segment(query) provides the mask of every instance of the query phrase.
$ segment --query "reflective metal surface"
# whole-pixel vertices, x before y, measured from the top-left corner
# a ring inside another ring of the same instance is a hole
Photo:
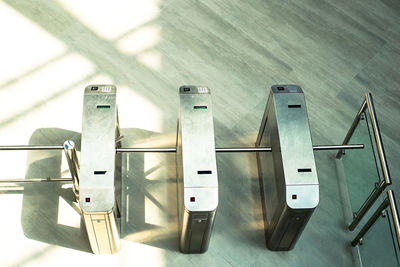
[[[225,147],[219,148],[215,148],[215,152],[220,153],[232,153],[245,152],[243,153],[250,152],[272,152],[272,147]],[[175,153],[177,148],[171,147],[169,148],[117,148],[116,151],[118,153],[133,152],[146,153],[151,152],[160,153]],[[328,150],[349,149],[363,149],[365,145],[361,144],[349,144],[347,145],[317,145],[313,146],[313,150]]]
[[[13,146],[0,146],[0,150],[62,150],[64,147],[61,145],[17,145]]]
[[[319,187],[307,114],[304,96],[301,88],[295,85],[273,85],[271,90],[256,143],[257,147],[272,146],[272,153],[261,153],[257,154],[265,230],[267,246],[270,250],[288,250],[292,249],[300,236],[306,224],[319,201]]]
[[[178,205],[180,240],[180,248],[183,253],[201,253],[207,250],[209,243],[216,211],[218,204],[218,183],[216,162],[214,132],[211,98],[209,89],[205,87],[189,86],[183,86],[179,89],[180,93],[180,99],[177,142]]]
[[[91,247],[94,253],[99,254],[107,254],[114,253],[118,250],[119,244],[119,233],[115,213],[117,211],[115,199],[115,168],[116,162],[115,143],[118,132],[117,125],[116,92],[115,86],[109,85],[90,85],[85,88],[82,124],[81,157],[80,179],[79,184],[80,196],[79,203],[82,210]]]
[[[393,221],[393,224],[395,232],[395,237],[397,246],[397,250],[400,251],[400,220],[397,205],[396,200],[394,194],[392,190],[388,190],[387,193],[388,198]]]
[[[73,189],[76,200],[79,201],[79,174],[80,166],[78,158],[76,149],[75,144],[72,140],[68,140],[64,142],[64,150],[65,154],[68,164],[73,181],[73,185],[74,185]]]
[[[73,179],[71,178],[52,178],[48,177],[50,178],[39,178],[21,179],[2,179],[0,180],[0,184],[15,183],[28,183],[45,182],[62,182],[69,183],[73,181]]]
[[[387,185],[391,185],[391,180],[389,170],[387,165],[386,156],[385,154],[381,136],[377,119],[374,105],[372,95],[373,94],[369,93],[365,95],[365,96],[367,104],[370,117],[371,118],[372,126],[373,131],[379,158],[380,163],[382,170],[384,179]]]

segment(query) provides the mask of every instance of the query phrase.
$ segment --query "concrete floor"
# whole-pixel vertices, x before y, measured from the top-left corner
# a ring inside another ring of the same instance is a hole
[[[314,144],[340,144],[349,128],[366,92],[372,92],[394,184],[392,188],[399,193],[400,121],[400,4],[397,0],[316,1],[267,1],[263,0],[241,1],[156,0],[140,1],[80,1],[74,0],[28,1],[5,0],[0,3],[0,25],[2,37],[0,48],[0,102],[3,108],[0,114],[0,145],[29,144],[60,144],[67,139],[80,140],[83,88],[91,83],[111,83],[117,85],[120,122],[125,139],[122,146],[173,146],[175,141],[179,85],[187,84],[205,85],[212,89],[216,142],[217,146],[252,146],[255,141],[271,84],[292,83],[301,85],[305,93]],[[334,152],[318,151],[315,155],[320,183],[320,203],[294,250],[287,252],[270,252],[265,247],[256,160],[254,154],[226,154],[217,156],[220,204],[208,253],[200,255],[183,255],[178,250],[175,172],[174,154],[137,154],[123,157],[124,194],[121,250],[117,255],[99,256],[91,254],[85,231],[81,226],[80,217],[71,206],[71,189],[57,184],[1,187],[0,202],[4,215],[0,225],[0,257],[2,266],[66,266],[75,265],[130,266],[354,266],[348,242],[354,235],[347,232],[335,169]],[[68,168],[61,152],[1,152],[1,179],[14,178],[69,177]]]

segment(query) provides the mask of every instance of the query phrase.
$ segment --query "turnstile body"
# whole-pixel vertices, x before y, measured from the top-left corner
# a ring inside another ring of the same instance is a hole
[[[116,156],[116,139],[119,135],[116,101],[116,87],[111,85],[91,85],[85,88],[82,124],[81,152],[80,185],[79,202],[86,227],[91,247],[95,254],[112,254],[119,250],[119,228],[117,220],[119,212],[116,200],[119,196],[120,192],[119,173],[116,169],[120,157]]]
[[[257,147],[272,147],[272,153],[261,152],[257,155],[265,231],[267,246],[270,250],[289,250],[293,248],[319,201],[319,188],[307,113],[304,95],[301,88],[295,85],[273,85],[271,90],[256,143]]]
[[[177,146],[177,173],[179,226],[180,236],[180,248],[183,253],[201,253],[206,251],[209,243],[218,203],[218,184],[215,149],[214,130],[212,110],[210,90],[206,87],[188,86],[183,86],[179,88],[180,95]]]

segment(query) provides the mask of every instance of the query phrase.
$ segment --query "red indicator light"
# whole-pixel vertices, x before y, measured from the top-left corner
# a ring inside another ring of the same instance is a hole
[[[297,195],[295,194],[293,194],[292,197],[292,199],[297,199]]]
[[[90,201],[90,197],[86,197],[85,200],[86,203],[89,203]]]
[[[190,197],[190,202],[195,202],[195,197]]]

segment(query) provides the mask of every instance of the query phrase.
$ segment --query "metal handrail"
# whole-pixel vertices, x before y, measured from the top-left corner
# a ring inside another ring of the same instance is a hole
[[[387,194],[389,194],[388,195],[392,217],[396,234],[397,245],[400,251],[400,219],[399,219],[397,206],[393,191],[391,190],[389,190]]]
[[[389,170],[387,164],[386,158],[383,145],[381,136],[377,119],[376,118],[376,114],[371,93],[367,93],[369,94],[366,94],[366,99],[370,116],[372,124],[372,127],[376,144],[379,157],[381,165],[383,176],[387,185],[391,185],[391,180]]]

